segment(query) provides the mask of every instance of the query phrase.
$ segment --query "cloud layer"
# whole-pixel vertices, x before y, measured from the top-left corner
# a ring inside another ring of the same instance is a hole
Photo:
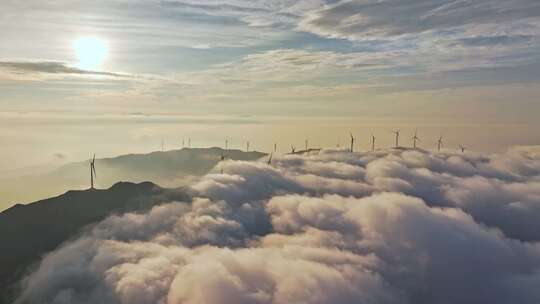
[[[0,69],[5,69],[13,73],[18,74],[30,73],[57,74],[80,75],[100,76],[121,77],[132,77],[132,75],[109,72],[86,70],[68,66],[64,63],[60,62],[32,62],[10,61],[0,61]]]
[[[393,150],[354,154],[340,150],[323,150],[319,155],[275,157],[273,163],[226,161],[220,164],[226,174],[210,174],[189,188],[193,202],[170,202],[155,207],[150,212],[112,216],[44,258],[37,270],[25,279],[18,303],[535,303],[540,300],[540,232],[540,147],[517,147],[503,154],[485,155],[448,152],[434,153],[421,150]]]

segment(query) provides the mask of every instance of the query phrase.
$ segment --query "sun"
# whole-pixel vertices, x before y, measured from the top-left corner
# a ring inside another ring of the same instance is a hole
[[[87,37],[81,37],[77,39],[73,42],[73,48],[78,61],[77,67],[84,69],[95,69],[100,68],[107,56],[107,45],[105,41],[99,38],[95,37],[85,36]]]

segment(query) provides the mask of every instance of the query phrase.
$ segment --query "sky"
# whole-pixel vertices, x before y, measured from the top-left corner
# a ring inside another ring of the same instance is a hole
[[[378,136],[381,147],[392,145],[392,129],[403,129],[403,145],[407,144],[417,128],[424,148],[433,148],[439,135],[445,136],[448,147],[466,146],[478,151],[503,150],[512,145],[540,143],[538,115],[540,111],[540,3],[536,0],[483,0],[471,1],[405,0],[399,1],[375,0],[201,0],[165,1],[145,0],[81,1],[2,0],[0,8],[0,167],[12,172],[29,166],[52,165],[89,158],[94,152],[101,156],[157,150],[164,139],[168,148],[178,148],[182,139],[191,138],[195,146],[223,145],[226,137],[239,149],[250,139],[253,149],[269,151],[277,141],[282,152],[292,145],[301,146],[306,138],[315,146],[346,145],[349,130],[356,135],[359,149],[368,149],[371,134]]]

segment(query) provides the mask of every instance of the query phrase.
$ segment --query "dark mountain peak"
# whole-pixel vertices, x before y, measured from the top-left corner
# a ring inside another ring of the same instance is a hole
[[[125,197],[130,197],[138,195],[150,195],[162,192],[164,189],[151,182],[131,183],[133,182],[119,182],[107,189],[97,189],[75,190],[70,190],[61,195],[26,204],[17,204],[1,212],[0,213],[0,220],[6,214],[10,214],[14,212],[21,212],[21,210],[31,210],[27,208],[44,208],[44,206],[51,204],[61,204],[68,201],[75,203],[88,201],[92,199],[97,199],[118,196],[122,193],[126,193]]]
[[[162,188],[150,182],[135,183],[127,182],[118,182],[108,189],[71,190],[61,195],[31,203],[26,205],[18,204],[0,213],[0,244],[6,245],[0,252],[0,290],[18,281],[27,270],[29,266],[38,261],[41,257],[81,231],[82,228],[90,224],[98,222],[113,214],[146,210],[162,202],[175,201],[189,201],[189,197],[179,189],[174,190]]]
[[[146,191],[157,190],[161,190],[161,187],[151,182],[147,181],[139,183],[137,183],[121,181],[116,183],[107,190],[109,190],[113,191],[132,190],[142,190]]]

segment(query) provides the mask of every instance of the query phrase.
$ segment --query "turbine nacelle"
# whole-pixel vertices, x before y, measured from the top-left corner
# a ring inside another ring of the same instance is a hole
[[[413,138],[412,136],[413,144],[413,148],[416,148],[416,144],[417,140],[419,142],[421,141],[419,137],[417,135],[417,131],[416,129]]]
[[[398,148],[399,146],[399,139],[400,131],[399,129],[392,132],[396,135],[395,140],[395,148]]]
[[[444,137],[440,136],[437,142],[437,146],[439,152],[443,144],[443,138]]]

